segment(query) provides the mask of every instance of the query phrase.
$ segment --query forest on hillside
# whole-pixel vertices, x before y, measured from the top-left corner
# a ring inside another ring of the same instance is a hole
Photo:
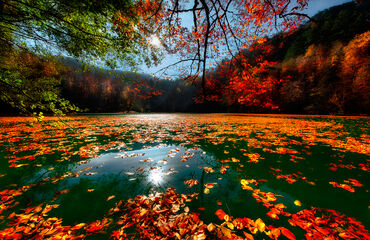
[[[2,93],[2,114],[14,113],[14,107],[28,109],[40,109],[46,112],[51,108],[57,111],[66,107],[85,112],[243,112],[278,113],[337,114],[370,114],[370,83],[369,79],[370,67],[369,53],[370,47],[370,17],[369,4],[350,2],[320,12],[293,32],[281,33],[254,43],[251,47],[243,49],[234,58],[222,60],[217,67],[206,72],[206,95],[201,94],[200,79],[190,80],[181,78],[173,80],[159,79],[143,74],[102,69],[98,67],[86,66],[71,58],[58,59],[41,57],[25,50],[2,50],[0,62],[3,76],[13,75],[23,76],[35,96],[20,95],[18,91]],[[32,104],[32,98],[39,99],[38,92],[48,99],[56,99],[55,92],[62,95],[62,100],[51,101],[47,108],[41,104]],[[14,99],[12,95],[19,96]]]

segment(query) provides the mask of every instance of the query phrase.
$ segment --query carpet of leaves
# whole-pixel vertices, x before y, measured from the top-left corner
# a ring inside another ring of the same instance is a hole
[[[267,161],[265,154],[288,155],[290,163],[298,163],[305,160],[301,153],[309,154],[310,147],[320,144],[330,147],[339,153],[348,152],[370,156],[370,147],[369,124],[362,126],[358,135],[354,136],[344,129],[343,125],[332,119],[322,121],[292,116],[288,118],[255,116],[209,115],[151,115],[138,115],[99,117],[76,117],[64,118],[62,122],[57,119],[47,118],[43,123],[36,122],[31,118],[0,118],[0,146],[2,150],[2,167],[7,160],[7,166],[0,170],[0,181],[7,176],[9,169],[20,171],[24,168],[41,168],[46,166],[52,170],[54,162],[49,162],[48,156],[57,156],[59,162],[76,162],[81,164],[106,151],[130,150],[133,143],[149,144],[175,141],[183,145],[201,146],[201,141],[216,147],[228,143],[246,142],[248,146],[237,149],[240,153],[237,158],[231,153],[234,149],[224,149],[225,159],[217,159],[221,164],[217,170],[210,167],[202,167],[205,174],[227,174],[234,165],[239,168]],[[287,219],[290,227],[267,225],[264,220],[265,215],[255,219],[247,217],[232,217],[221,203],[217,202],[220,207],[215,213],[220,221],[217,223],[203,222],[198,212],[190,210],[188,205],[192,200],[198,198],[199,192],[191,194],[178,194],[173,187],[162,193],[154,192],[148,195],[140,195],[132,199],[118,199],[113,196],[108,196],[107,201],[114,201],[115,205],[100,220],[68,226],[63,224],[63,219],[47,216],[51,210],[60,207],[55,202],[61,195],[68,194],[68,189],[56,192],[54,198],[48,202],[13,211],[19,203],[18,198],[35,187],[48,183],[56,183],[63,179],[95,174],[87,168],[76,172],[67,172],[61,175],[44,178],[37,182],[20,186],[14,183],[0,189],[0,239],[83,239],[101,234],[113,239],[281,239],[297,239],[291,229],[300,228],[307,239],[370,239],[370,234],[360,221],[334,210],[304,205],[304,199],[294,200],[294,205],[303,209],[299,211],[288,211],[289,207],[278,201],[282,196],[276,193],[264,191],[259,186],[267,180],[261,179],[241,179],[239,187],[248,192],[261,205],[267,209],[267,216],[278,223],[279,218]],[[272,166],[267,170],[278,180],[293,184],[298,182],[315,186],[317,181],[304,176],[301,172],[286,172],[287,170]],[[328,163],[328,170],[334,172],[341,169],[362,171],[366,175],[370,170],[370,161],[355,162],[339,159],[337,163]],[[343,176],[340,182],[331,180],[326,184],[342,191],[347,191],[352,194],[359,189],[367,188],[367,183]],[[188,179],[183,182],[190,190],[201,184],[199,180]],[[201,190],[208,195],[218,183],[205,183]],[[184,163],[194,155],[188,151],[180,160]],[[294,149],[291,145],[302,146],[302,150]]]

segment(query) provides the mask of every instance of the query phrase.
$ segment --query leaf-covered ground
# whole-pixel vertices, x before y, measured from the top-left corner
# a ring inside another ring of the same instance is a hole
[[[247,239],[369,239],[369,205],[370,135],[369,118],[295,116],[211,114],[194,115],[186,114],[139,114],[133,115],[92,116],[64,118],[62,123],[58,119],[48,118],[39,124],[31,118],[0,118],[0,239]]]

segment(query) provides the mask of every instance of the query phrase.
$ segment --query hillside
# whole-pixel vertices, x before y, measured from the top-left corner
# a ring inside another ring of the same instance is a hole
[[[370,114],[370,101],[369,97],[370,87],[369,75],[370,29],[369,3],[358,4],[351,2],[322,11],[313,17],[313,21],[304,24],[294,33],[279,34],[269,39],[262,44],[255,44],[249,49],[245,49],[234,59],[227,61],[218,66],[216,70],[210,73],[210,91],[215,99],[224,104],[238,108],[242,111],[263,112],[303,113],[318,114]]]

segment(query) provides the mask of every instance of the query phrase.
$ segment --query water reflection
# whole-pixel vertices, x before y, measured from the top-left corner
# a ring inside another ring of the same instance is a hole
[[[201,149],[191,149],[176,145],[162,145],[164,144],[153,147],[129,151],[109,153],[72,167],[71,172],[84,172],[78,177],[82,178],[97,179],[105,175],[120,175],[122,183],[127,185],[136,180],[140,181],[141,187],[146,189],[148,184],[155,188],[162,188],[174,186],[178,189],[184,189],[183,181],[190,176],[195,177],[200,176],[202,170],[199,166],[210,166],[210,163],[217,164],[216,160],[211,156],[205,155]],[[74,179],[69,181],[78,181]],[[187,157],[191,154],[191,158]]]
[[[150,172],[148,176],[148,181],[155,185],[160,185],[163,181],[163,179],[165,175],[162,171],[158,170],[154,170]]]

